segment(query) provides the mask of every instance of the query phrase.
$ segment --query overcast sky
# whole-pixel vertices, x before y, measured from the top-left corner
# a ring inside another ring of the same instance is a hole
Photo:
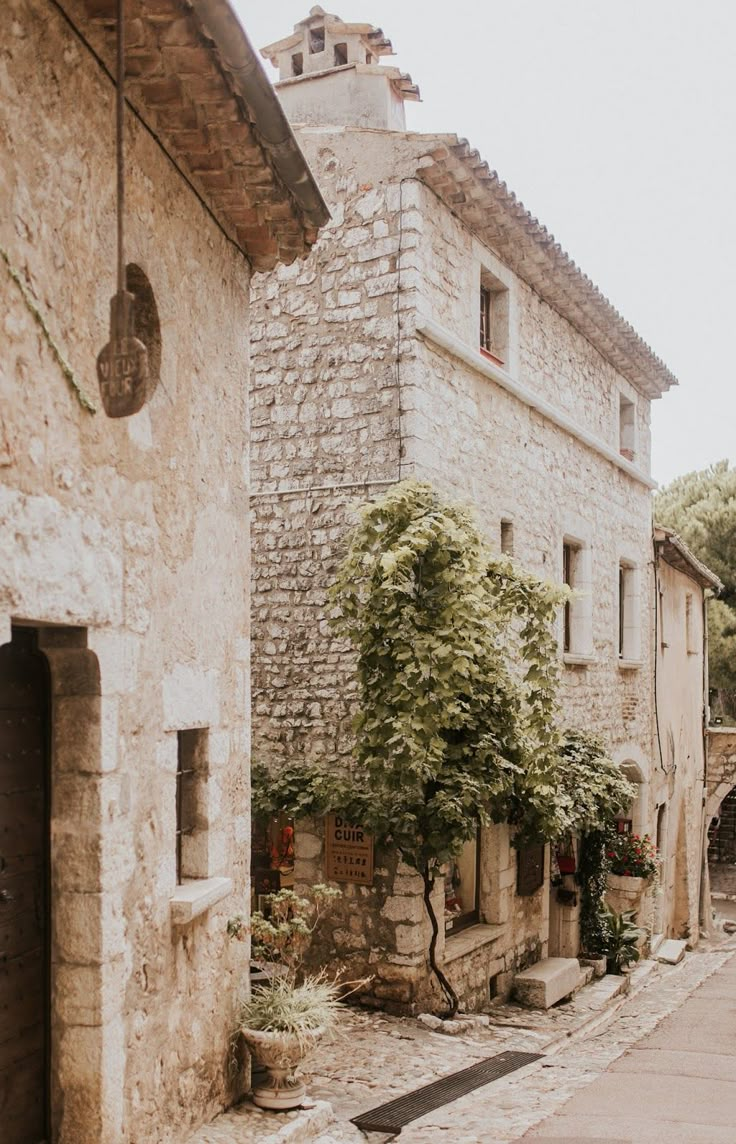
[[[337,12],[344,20],[368,22],[383,28],[398,55],[385,61],[408,71],[421,88],[422,104],[406,104],[409,130],[453,132],[468,139],[678,377],[681,385],[653,404],[653,473],[661,483],[725,457],[736,463],[736,222],[736,1],[728,0],[588,0],[458,0],[337,0]],[[271,4],[232,0],[256,48],[288,34],[309,11],[309,0],[275,0]]]

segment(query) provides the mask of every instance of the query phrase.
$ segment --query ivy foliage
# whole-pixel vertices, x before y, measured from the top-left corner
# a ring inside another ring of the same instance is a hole
[[[380,843],[392,845],[419,873],[433,872],[456,855],[481,825],[507,820],[516,826],[515,842],[546,840],[599,827],[633,797],[633,789],[594,737],[562,729],[558,717],[558,650],[553,620],[567,590],[545,584],[488,548],[468,508],[445,502],[430,485],[406,480],[362,508],[331,593],[334,629],[355,649],[358,694],[353,771],[337,775],[327,759],[322,767],[291,766],[278,773],[257,770],[253,786],[257,811],[286,811],[297,817],[334,811],[361,823]]]

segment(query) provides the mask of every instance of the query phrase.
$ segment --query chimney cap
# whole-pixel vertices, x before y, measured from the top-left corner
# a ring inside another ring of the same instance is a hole
[[[328,13],[318,4],[311,8],[309,15],[295,24],[292,34],[261,49],[261,55],[270,61],[273,66],[278,66],[278,58],[280,54],[299,47],[313,25],[323,23],[326,31],[336,38],[352,36],[358,36],[364,41],[366,48],[375,57],[396,55],[391,42],[381,29],[367,23],[345,23],[337,14]]]

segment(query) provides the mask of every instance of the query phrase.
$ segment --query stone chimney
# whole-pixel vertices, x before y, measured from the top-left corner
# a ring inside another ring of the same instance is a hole
[[[292,35],[261,49],[261,54],[279,69],[279,79],[275,86],[289,120],[294,123],[317,125],[341,125],[400,131],[406,131],[404,104],[406,100],[420,100],[419,90],[409,76],[395,68],[380,65],[380,57],[394,55],[391,43],[380,29],[367,24],[349,24],[315,5],[307,18],[296,24]]]

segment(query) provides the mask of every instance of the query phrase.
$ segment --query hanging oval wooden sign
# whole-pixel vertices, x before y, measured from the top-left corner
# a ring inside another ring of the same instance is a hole
[[[137,413],[145,403],[148,377],[148,354],[145,346],[136,336],[115,337],[102,349],[97,359],[97,375],[103,406],[108,416],[112,418],[126,417]]]

